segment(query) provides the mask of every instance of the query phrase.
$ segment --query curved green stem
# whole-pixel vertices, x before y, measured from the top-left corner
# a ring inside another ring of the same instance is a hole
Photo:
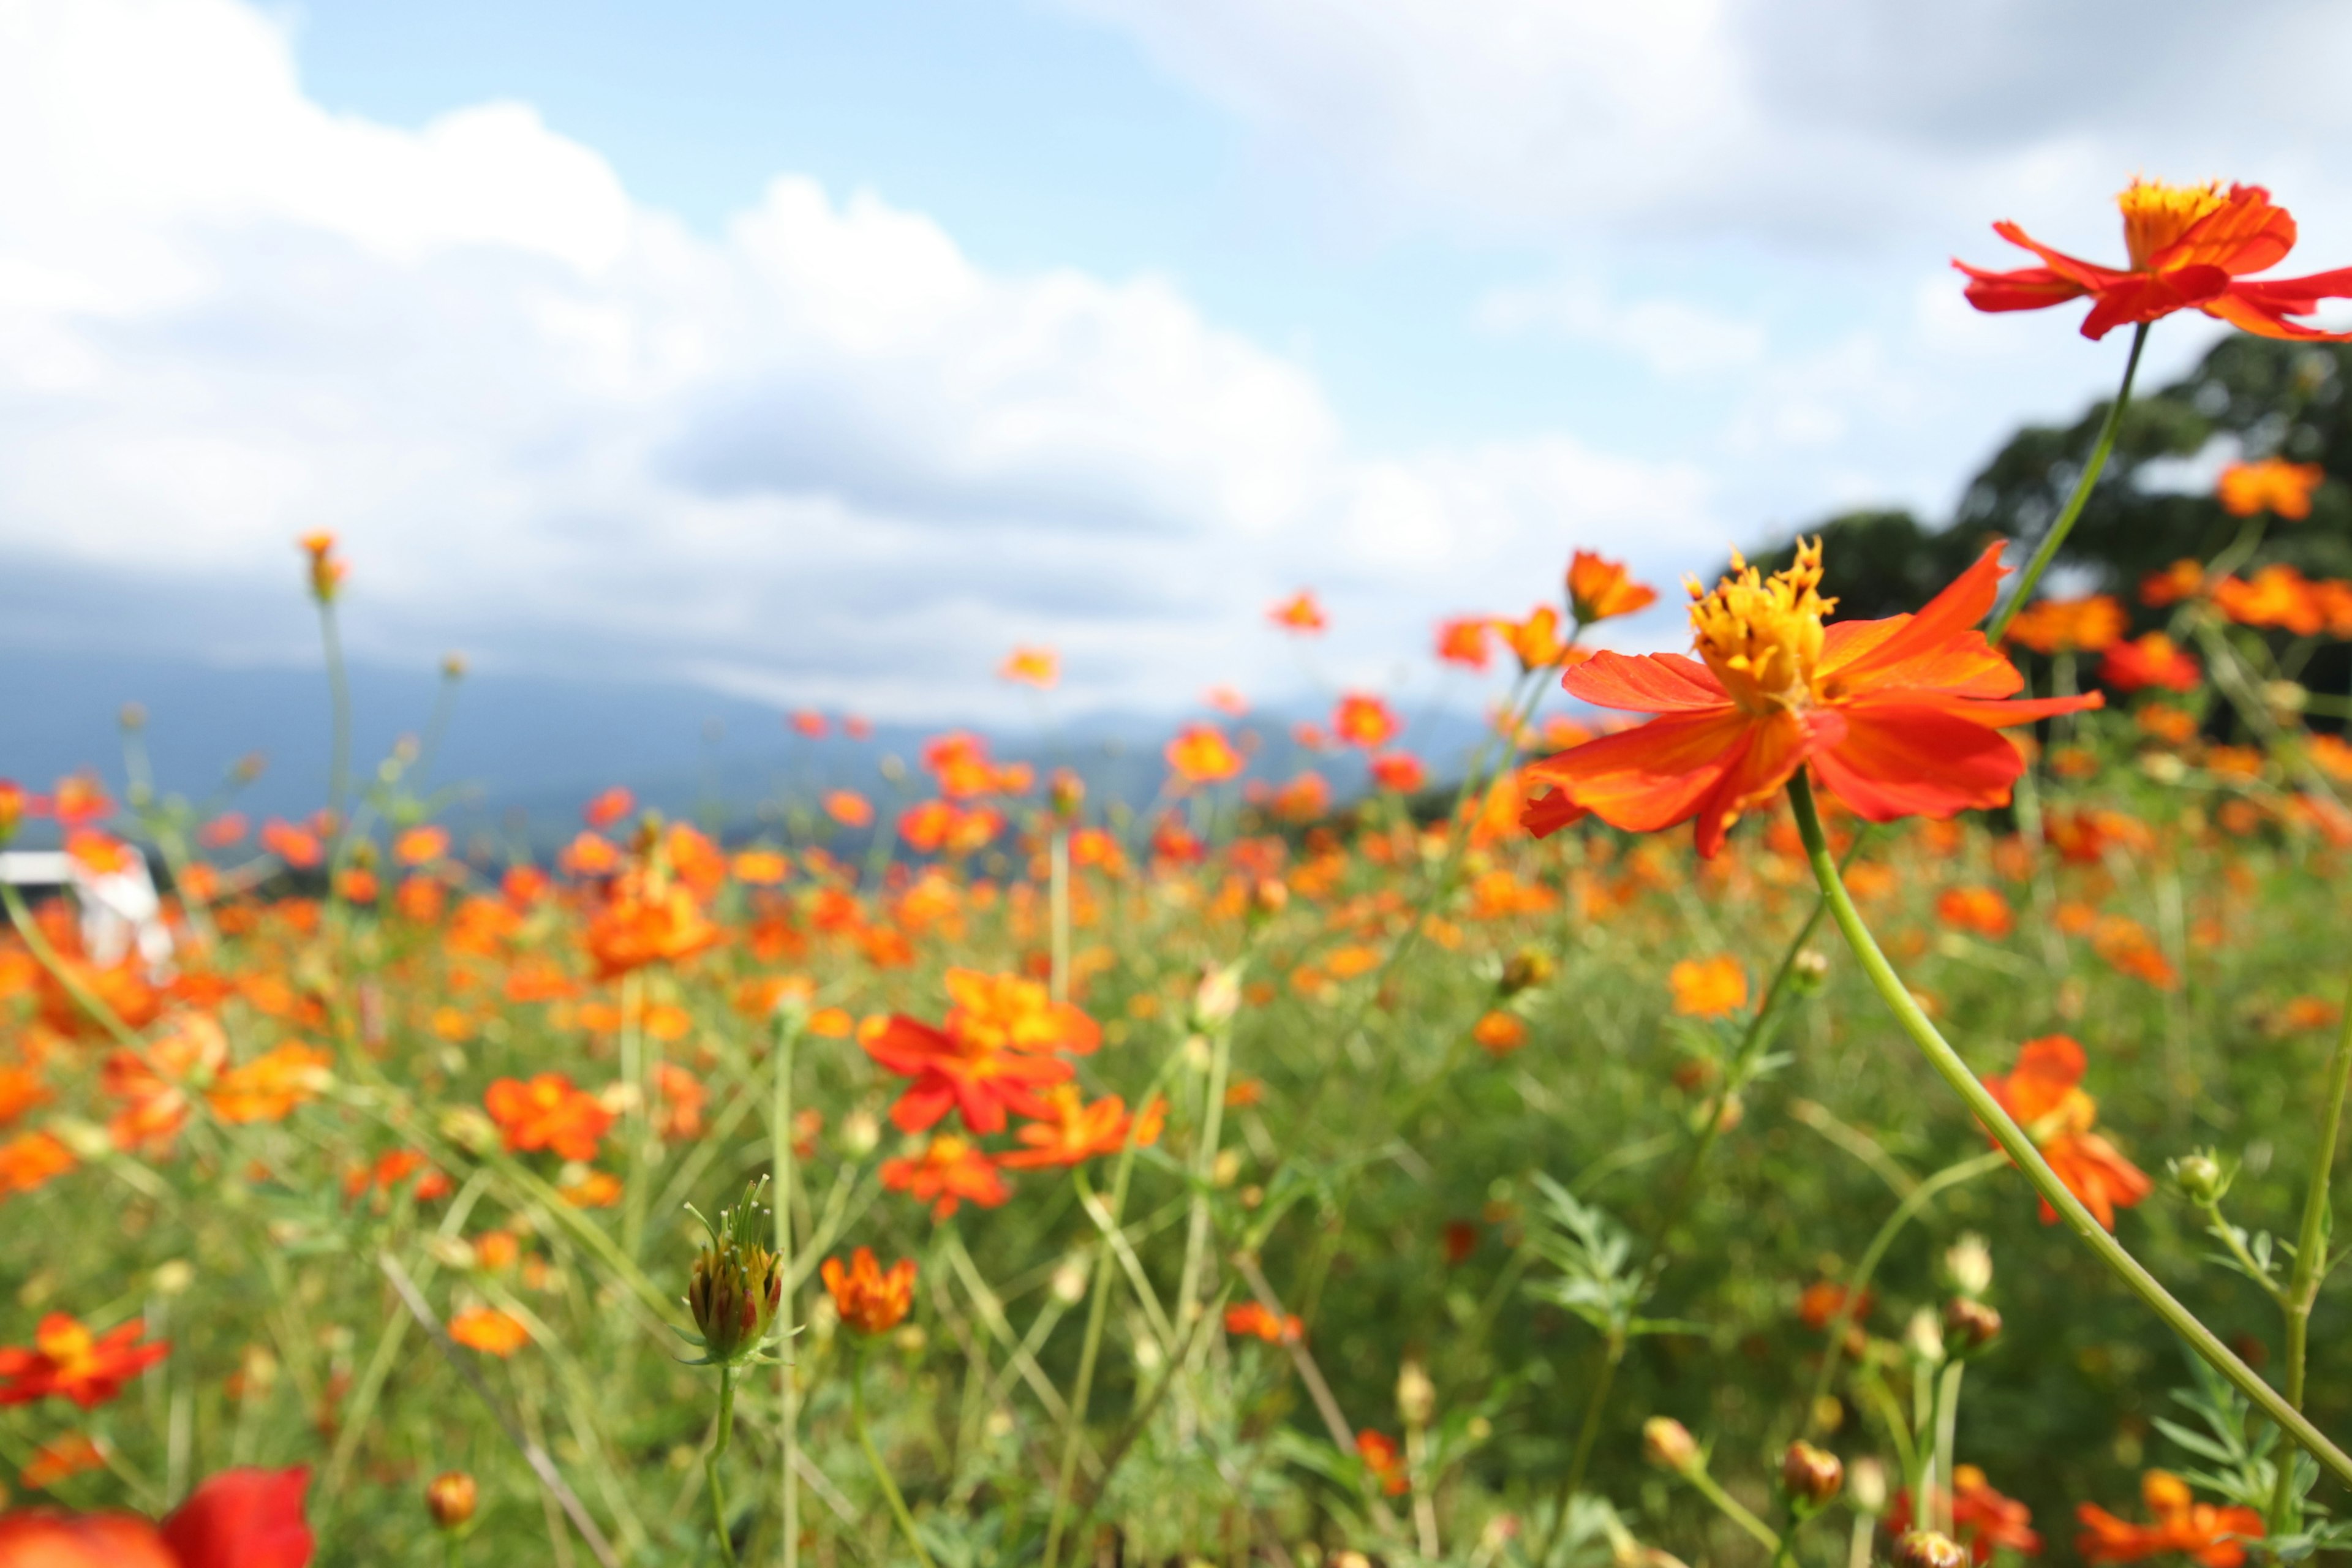
[[[2348,997],[2332,1058],[2323,1106],[2321,1131],[2305,1194],[2293,1273],[2281,1299],[2285,1322],[2286,1400],[2299,1411],[2304,1402],[2309,1319],[2325,1277],[2332,1173],[2347,1088],[2352,1086],[2352,995]],[[2269,1507],[2268,1531],[2274,1535],[2284,1532],[2294,1503],[2291,1464],[2282,1458]]]
[[[2054,1173],[2028,1136],[1935,1027],[1879,948],[1846,891],[1828,847],[1806,775],[1801,771],[1790,781],[1790,796],[1810,863],[1839,926],[1878,994],[1899,1025],[2067,1226],[2144,1303],[2189,1343],[2190,1347],[2339,1479],[2352,1483],[2352,1456],[2348,1456],[2265,1382],[2169,1292],[2108,1232]]]
[[[1079,1455],[1084,1441],[1086,1415],[1106,1320],[1112,1276],[1112,1247],[1107,1237],[1097,1254],[1093,1286],[1076,1377],[1069,1403],[1063,1451],[1057,1473],[1045,1555],[1045,1568],[1056,1568]],[[1074,1173],[1081,1204],[1093,1204],[1094,1195],[1081,1168]],[[1105,1230],[1114,1230],[1119,1222],[1115,1203]]]
[[[737,1562],[722,1488],[720,1468],[730,1443],[733,1398],[732,1366],[722,1364],[719,1369],[720,1385],[720,1405],[716,1438],[704,1464],[713,1515],[713,1521],[722,1560],[732,1568]]]
[[[1695,1466],[1684,1473],[1686,1479],[1725,1516],[1777,1557],[1782,1551],[1782,1538],[1761,1520],[1722,1489],[1702,1467]]]
[[[920,1537],[913,1517],[870,1434],[864,1391],[866,1352],[861,1342],[852,1371],[852,1419],[856,1436],[902,1533],[923,1568],[936,1568]]]
[[[2112,450],[2123,414],[2128,403],[2136,373],[2150,324],[2144,321],[2136,327],[2121,385],[2102,424],[2092,452],[2074,488],[2060,514],[2048,529],[2006,603],[1995,614],[1984,635],[1997,647],[2012,618],[2028,600],[2084,510]]]

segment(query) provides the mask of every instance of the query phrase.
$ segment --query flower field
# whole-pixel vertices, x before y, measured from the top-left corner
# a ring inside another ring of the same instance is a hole
[[[1596,652],[1594,631],[1657,597],[1610,559],[1576,550],[1532,614],[1448,620],[1428,655],[1492,680],[1486,739],[1460,759],[1429,755],[1381,693],[1347,690],[1298,745],[1351,758],[1364,792],[1264,768],[1264,720],[1223,690],[1169,741],[1156,798],[1106,802],[1075,772],[955,731],[911,759],[914,799],[835,788],[743,837],[597,795],[551,860],[499,858],[435,822],[426,745],[338,775],[315,817],[259,822],[150,780],[131,723],[122,775],[0,787],[0,840],[60,846],[80,886],[155,861],[167,961],[10,886],[0,953],[0,1564],[297,1568],[303,1563],[1024,1563],[1456,1562],[1480,1568],[1728,1563],[2296,1561],[2345,1547],[2352,1378],[2327,1200],[2352,1051],[2340,880],[2352,867],[2352,748],[2339,735],[2352,584],[2277,547],[2343,511],[2341,468],[2252,438],[2192,505],[2223,542],[2080,595],[2037,592],[2126,422],[2131,373],[2021,574],[1989,542],[1894,616],[1840,616],[1835,535],[1692,586],[1690,656]],[[2293,244],[2293,222],[2259,190],[2133,188],[2126,272],[2040,251],[2043,268],[1969,277],[1987,310],[2093,300],[2087,332],[2196,309],[2271,339],[2352,280],[2252,281]],[[336,683],[336,606],[366,582],[325,534],[301,542]],[[1268,635],[1313,638],[1327,613],[1310,592],[1273,607]],[[1018,648],[1004,679],[1051,686],[1054,651]],[[813,745],[853,721],[802,713]]]

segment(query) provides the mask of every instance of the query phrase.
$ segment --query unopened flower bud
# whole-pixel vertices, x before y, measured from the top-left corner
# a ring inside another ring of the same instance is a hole
[[[1280,914],[1286,906],[1290,894],[1286,884],[1276,878],[1261,878],[1254,881],[1250,889],[1251,913],[1262,919]]]
[[[467,674],[468,668],[467,657],[462,653],[454,650],[444,655],[441,667],[445,679],[455,680],[461,679]]]
[[[1532,948],[1520,950],[1506,962],[1498,980],[1498,990],[1506,997],[1548,983],[1555,973],[1555,965],[1549,956]]]
[[[1654,1416],[1644,1422],[1643,1428],[1643,1455],[1651,1463],[1679,1473],[1688,1472],[1698,1461],[1697,1445],[1685,1426],[1670,1417]]]
[[[452,1470],[441,1474],[429,1482],[425,1492],[425,1506],[436,1527],[444,1531],[456,1531],[467,1525],[474,1517],[478,1502],[478,1489],[474,1478],[467,1472]]]
[[[841,1140],[844,1150],[854,1159],[861,1160],[869,1155],[878,1147],[881,1136],[880,1122],[871,1111],[861,1109],[851,1112],[842,1121]]]
[[[1193,1017],[1201,1027],[1209,1028],[1228,1023],[1238,1012],[1242,998],[1240,970],[1238,964],[1206,970],[1196,988],[1192,1002]]]
[[[1903,1342],[1911,1354],[1919,1360],[1931,1364],[1940,1363],[1947,1356],[1943,1334],[1935,1314],[1924,1306],[1916,1311],[1907,1322],[1903,1337]]]
[[[1815,1510],[1821,1508],[1836,1497],[1843,1481],[1843,1465],[1834,1455],[1801,1439],[1791,1443],[1784,1452],[1780,1471],[1782,1486],[1791,1499]]]
[[[1426,1426],[1433,1417],[1436,1392],[1425,1370],[1417,1360],[1406,1359],[1401,1367],[1396,1387],[1396,1393],[1399,1413],[1409,1426]]]
[[[1800,951],[1791,962],[1789,973],[1789,984],[1795,994],[1802,995],[1817,993],[1826,982],[1830,966],[1827,956],[1815,949],[1807,948]]]
[[[1050,1279],[1050,1289],[1054,1296],[1066,1305],[1076,1305],[1086,1294],[1088,1273],[1087,1259],[1072,1256],[1064,1259],[1055,1269]]]
[[[172,1259],[157,1267],[151,1275],[150,1288],[154,1294],[168,1298],[183,1294],[194,1284],[195,1278],[194,1267],[185,1259]]]
[[[1054,815],[1064,822],[1074,820],[1078,815],[1085,800],[1086,787],[1082,777],[1071,769],[1063,768],[1054,771],[1048,787],[1049,803]]]
[[[2308,704],[2311,692],[2299,682],[2284,679],[2264,682],[2261,689],[2264,703],[2275,711],[2284,714],[2301,713]]]
[[[703,1220],[709,1240],[695,1260],[686,1302],[700,1333],[707,1361],[714,1364],[730,1363],[755,1352],[764,1340],[781,1299],[783,1268],[776,1256],[759,1243],[765,1231],[765,1214],[756,1204],[764,1178],[751,1184],[738,1205],[721,1212],[717,1224]]]
[[[2171,1173],[2179,1188],[2189,1200],[2201,1206],[2218,1203],[2229,1186],[2228,1173],[2218,1159],[2207,1151],[2198,1151],[2171,1162]]]
[[[1982,1237],[1971,1232],[1963,1235],[1945,1253],[1943,1262],[1947,1277],[1955,1289],[1969,1298],[1980,1298],[1990,1287],[1993,1275],[1993,1264],[1989,1247]]]
[[[1994,1308],[1972,1297],[1954,1297],[1946,1306],[1944,1321],[1945,1334],[1962,1355],[1979,1350],[1999,1336],[2002,1326],[2000,1315]]]
[[[1888,1500],[1889,1491],[1887,1472],[1883,1463],[1874,1458],[1864,1457],[1854,1461],[1848,1470],[1846,1494],[1848,1500],[1859,1513],[1874,1517],[1884,1511]]]
[[[119,726],[126,731],[136,731],[143,729],[147,721],[147,710],[142,704],[134,701],[123,704],[119,712]]]
[[[1916,1530],[1905,1533],[1895,1543],[1893,1560],[1895,1568],[1968,1568],[1969,1555],[1949,1537],[1938,1531]]]

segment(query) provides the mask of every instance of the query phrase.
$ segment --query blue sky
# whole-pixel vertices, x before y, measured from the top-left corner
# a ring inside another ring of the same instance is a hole
[[[2352,122],[2325,64],[2352,44],[2352,14],[2308,0],[2250,0],[2217,35],[2187,0],[1888,7],[1870,0],[980,0],[819,5],[314,4],[266,11],[235,0],[0,0],[0,139],[28,153],[0,165],[0,639],[227,663],[313,658],[288,541],[312,527],[338,531],[353,563],[347,630],[360,658],[415,668],[461,647],[486,670],[681,680],[776,704],[827,703],[922,721],[1018,710],[991,672],[1014,641],[1062,647],[1069,707],[1182,708],[1213,681],[1280,698],[1301,678],[1262,612],[1277,595],[1313,584],[1335,613],[1318,668],[1417,702],[1433,687],[1428,630],[1444,614],[1526,611],[1579,544],[1621,555],[1662,585],[1841,507],[1900,503],[1937,516],[1997,440],[2025,418],[2070,417],[2117,373],[2123,344],[2083,342],[2068,312],[1985,319],[1959,303],[1951,255],[2006,263],[1995,216],[2096,257],[2118,249],[2111,195],[2129,174],[2263,179],[2302,216],[2312,267],[2352,256],[2352,181],[2328,156]],[[2185,365],[2215,334],[2195,320],[2159,331],[2151,376]],[[1618,637],[1651,646],[1677,637],[1673,596]]]

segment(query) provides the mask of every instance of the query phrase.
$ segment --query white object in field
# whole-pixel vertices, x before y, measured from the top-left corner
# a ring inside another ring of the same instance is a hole
[[[99,967],[112,967],[134,949],[152,973],[168,967],[173,952],[173,938],[161,917],[161,900],[144,853],[129,845],[130,866],[119,871],[97,875],[62,851],[0,851],[0,881],[21,886],[70,887],[81,910],[81,937],[85,955]]]

